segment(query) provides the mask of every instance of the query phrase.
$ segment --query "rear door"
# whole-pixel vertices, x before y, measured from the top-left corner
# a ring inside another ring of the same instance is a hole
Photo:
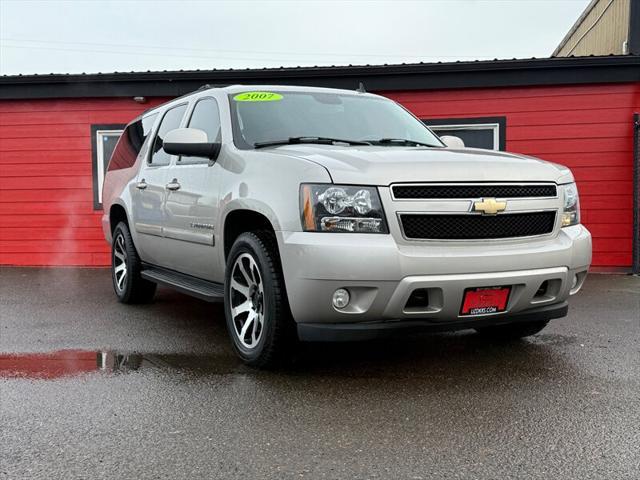
[[[166,239],[167,248],[173,252],[172,258],[174,262],[169,268],[191,275],[208,280],[220,280],[216,274],[219,269],[215,238],[217,229],[218,201],[220,170],[220,165],[206,158],[184,157],[177,158],[169,176],[173,189],[167,192],[165,211],[164,235]],[[222,142],[219,107],[215,98],[208,96],[197,99],[187,122],[188,127],[199,129],[206,133],[209,142]]]
[[[165,217],[165,206],[169,173],[172,157],[162,149],[162,139],[167,132],[180,127],[188,105],[185,103],[166,110],[162,118],[149,153],[138,174],[137,181],[132,198],[132,213],[137,234],[137,249],[142,260],[156,265],[168,267],[171,263],[170,252],[165,251],[162,240],[164,235],[163,228]]]

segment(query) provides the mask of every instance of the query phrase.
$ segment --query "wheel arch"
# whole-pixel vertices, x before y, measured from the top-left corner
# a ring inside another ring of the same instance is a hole
[[[122,204],[118,203],[113,203],[109,210],[109,220],[111,235],[113,233],[118,223],[122,221],[123,222],[131,229],[127,212],[125,208]]]
[[[238,208],[230,211],[225,215],[223,227],[223,252],[225,263],[232,246],[238,236],[245,232],[257,230],[267,230],[275,233],[276,229],[271,220],[267,215],[254,209],[248,208]]]

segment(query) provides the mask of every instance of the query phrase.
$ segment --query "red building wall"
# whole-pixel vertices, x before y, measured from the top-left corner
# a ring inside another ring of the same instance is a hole
[[[402,103],[422,119],[506,116],[507,150],[533,155],[571,167],[577,179],[581,195],[583,220],[594,236],[594,265],[602,267],[627,267],[631,265],[632,232],[632,114],[640,109],[640,83],[630,84],[478,89],[435,91],[388,92],[384,94]],[[155,98],[143,106],[127,99],[93,99],[0,101],[0,265],[69,265],[100,266],[109,264],[109,253],[99,224],[100,212],[93,211],[92,169],[90,128],[92,124],[126,123],[142,111],[165,100]]]
[[[91,138],[91,125],[126,123],[146,109],[160,102],[155,100],[143,105],[127,99],[71,99],[15,101],[0,101],[0,265],[60,265],[101,266],[110,264],[109,251],[100,226],[100,213],[93,210]]]

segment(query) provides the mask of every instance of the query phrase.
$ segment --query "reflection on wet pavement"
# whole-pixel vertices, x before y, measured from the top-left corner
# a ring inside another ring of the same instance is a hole
[[[22,353],[0,354],[0,378],[18,378],[53,379],[99,372],[105,374],[125,373],[138,370],[142,368],[169,369],[176,369],[209,373],[217,373],[221,367],[221,359],[213,356],[203,356],[172,354],[149,354],[129,353],[125,354],[109,351],[68,350],[61,350],[52,352],[38,353]]]
[[[456,333],[452,334],[428,335],[382,342],[319,344],[305,344],[295,352],[290,363],[281,367],[278,373],[285,375],[317,374],[338,377],[350,377],[389,376],[393,377],[436,378],[444,374],[464,377],[478,371],[500,373],[507,367],[511,372],[520,371],[536,372],[554,370],[561,375],[568,368],[554,350],[559,347],[575,343],[575,338],[560,335],[544,334],[508,345],[488,342],[474,334]],[[133,372],[137,370],[188,373],[194,375],[209,375],[238,373],[257,374],[262,372],[244,366],[231,354],[221,355],[207,354],[119,352],[110,350],[90,350],[66,349],[56,351],[32,353],[0,353],[0,378],[16,378],[48,380],[94,373],[107,375]]]

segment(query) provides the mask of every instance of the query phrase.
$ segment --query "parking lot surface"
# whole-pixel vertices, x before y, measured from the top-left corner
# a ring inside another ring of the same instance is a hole
[[[115,302],[108,270],[0,268],[0,478],[352,478],[524,478],[637,479],[640,471],[640,278],[591,274],[582,292],[572,300],[569,317],[556,321],[533,338],[506,345],[483,340],[471,332],[418,336],[377,343],[304,345],[298,349],[294,363],[279,372],[258,371],[242,366],[232,353],[225,329],[222,308],[161,288],[153,305],[127,306]]]

